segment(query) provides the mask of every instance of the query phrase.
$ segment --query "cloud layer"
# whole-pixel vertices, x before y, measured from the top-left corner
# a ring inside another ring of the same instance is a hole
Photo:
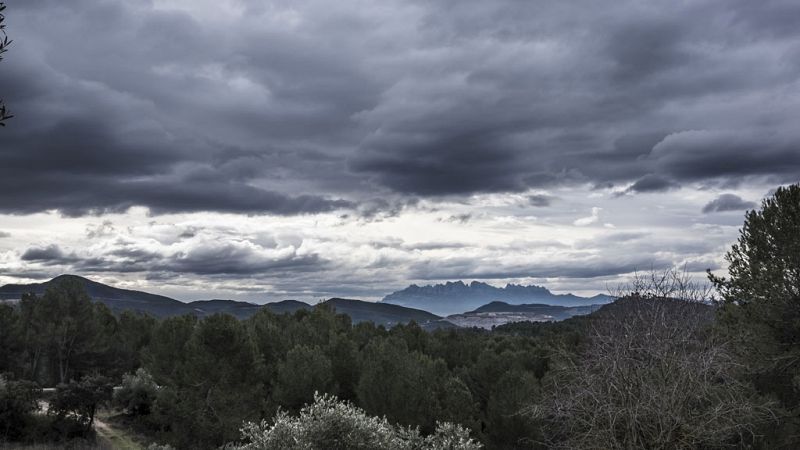
[[[741,220],[736,214],[713,214],[747,209],[774,185],[800,181],[800,26],[800,3],[789,0],[709,0],[653,3],[627,0],[597,5],[595,1],[409,1],[101,0],[28,0],[8,5],[7,24],[14,42],[0,67],[0,94],[16,116],[0,134],[0,266],[8,278],[37,278],[64,269],[124,278],[125,274],[191,284],[204,277],[222,281],[261,277],[260,291],[323,293],[342,285],[343,292],[368,293],[374,279],[400,285],[412,279],[462,278],[539,280],[592,289],[641,265],[679,263],[713,266]],[[168,221],[184,224],[167,239],[151,237],[150,223]],[[654,230],[680,244],[658,239],[665,251],[651,245]],[[648,232],[652,239],[606,240]],[[715,247],[699,246],[713,230]]]

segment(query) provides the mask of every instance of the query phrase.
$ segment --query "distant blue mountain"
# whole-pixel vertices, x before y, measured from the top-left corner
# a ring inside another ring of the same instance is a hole
[[[389,294],[380,301],[412,308],[420,309],[444,316],[463,313],[493,302],[498,301],[513,305],[530,304],[534,303],[559,306],[586,306],[596,304],[605,304],[614,301],[612,297],[602,294],[591,297],[582,297],[571,294],[554,294],[544,287],[535,285],[529,286],[510,284],[500,288],[481,282],[474,281],[467,285],[461,281],[425,286],[412,285],[402,290]]]

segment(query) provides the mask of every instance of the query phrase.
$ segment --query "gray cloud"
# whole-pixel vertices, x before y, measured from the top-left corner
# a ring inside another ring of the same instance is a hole
[[[473,218],[472,215],[472,214],[466,213],[462,214],[451,215],[449,217],[437,219],[441,222],[449,222],[461,224],[465,224],[469,222]]]
[[[527,197],[528,201],[531,206],[540,207],[546,207],[551,205],[554,199],[552,196],[544,195],[536,194],[538,195],[530,195]]]
[[[115,232],[115,228],[112,221],[108,220],[104,220],[101,224],[96,224],[90,225],[86,227],[86,236],[88,239],[103,238],[101,237],[111,236]]]
[[[722,194],[708,203],[702,208],[702,212],[707,214],[707,213],[731,211],[740,211],[748,209],[752,209],[756,207],[756,203],[751,201],[747,201],[736,195],[727,193],[728,194]]]

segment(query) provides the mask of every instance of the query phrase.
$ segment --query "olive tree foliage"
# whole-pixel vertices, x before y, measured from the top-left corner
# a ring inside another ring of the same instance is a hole
[[[742,367],[727,341],[713,330],[715,307],[705,302],[684,300],[678,298],[699,298],[705,289],[687,282],[678,269],[665,273],[654,272],[639,278],[634,290],[612,304],[605,306],[591,317],[587,325],[587,341],[582,351],[554,358],[554,371],[547,377],[545,395],[526,412],[535,420],[542,422],[547,444],[553,448],[586,449],[691,449],[746,445],[756,440],[760,425],[773,419],[772,404],[758,396],[741,376]]]
[[[7,48],[11,43],[6,33],[4,21],[6,17],[2,14],[6,7],[4,3],[0,1],[0,62],[3,58],[3,54],[7,51]],[[13,117],[5,106],[4,102],[0,98],[0,126],[5,126],[5,121]]]
[[[423,437],[416,428],[408,428],[392,425],[384,418],[369,416],[362,410],[344,401],[340,401],[333,396],[315,394],[314,403],[301,409],[299,416],[294,417],[282,412],[277,413],[271,425],[265,421],[259,423],[247,423],[241,430],[244,443],[238,444],[229,444],[225,449],[232,450],[476,450],[483,447],[471,439],[467,431],[460,426],[448,423],[440,423],[433,434]]]

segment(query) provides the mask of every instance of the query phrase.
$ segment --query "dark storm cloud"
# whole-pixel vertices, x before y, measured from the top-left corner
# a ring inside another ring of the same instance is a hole
[[[796,181],[800,172],[800,136],[789,130],[778,132],[770,130],[753,130],[745,132],[737,130],[716,130],[696,131],[692,130],[673,134],[667,137],[656,145],[650,155],[658,169],[685,180],[699,180],[715,178],[755,175],[772,176],[782,180]]]
[[[603,14],[593,17],[576,10],[575,16],[560,15],[568,11],[545,5],[540,22],[525,12],[526,6],[501,2],[486,17],[499,13],[505,20],[494,27],[471,16],[452,30],[461,45],[496,49],[500,55],[511,41],[521,50],[538,42],[555,43],[559,55],[546,54],[539,64],[535,54],[518,53],[515,60],[475,53],[474,60],[451,62],[470,75],[463,79],[455,77],[450,85],[440,87],[427,80],[397,89],[397,106],[392,105],[393,96],[388,94],[380,106],[362,117],[380,130],[362,142],[362,152],[352,161],[351,168],[372,174],[378,182],[398,190],[424,194],[455,194],[482,191],[521,190],[525,187],[590,181],[594,183],[637,181],[630,192],[653,192],[675,187],[669,179],[694,180],[740,176],[779,175],[780,180],[792,178],[800,151],[774,141],[770,129],[791,130],[790,121],[769,111],[725,113],[750,126],[734,131],[773,150],[757,154],[744,145],[723,147],[719,141],[697,141],[691,151],[670,153],[657,147],[671,145],[676,135],[707,126],[710,133],[731,133],[715,114],[707,115],[701,110],[718,108],[717,102],[740,98],[759,104],[775,82],[788,87],[797,80],[797,70],[782,63],[777,70],[755,70],[747,65],[759,48],[771,48],[770,38],[732,37],[729,26],[750,27],[738,21],[740,4],[708,2],[682,7],[621,9],[613,21]],[[677,100],[686,104],[685,118],[664,116],[664,109]],[[548,29],[545,20],[555,27],[562,23],[578,24],[583,36],[574,33],[574,28]],[[788,48],[798,48],[798,33],[790,34]],[[779,50],[763,53],[760,58],[781,59]],[[498,11],[518,11],[519,21]],[[696,15],[717,17],[716,23],[697,19]],[[693,155],[701,155],[710,162],[697,164]],[[758,122],[772,122],[768,128],[753,124]],[[785,144],[799,142],[792,136]],[[406,109],[400,101],[416,107]],[[505,33],[512,24],[514,33]]]
[[[43,247],[32,247],[27,249],[21,256],[21,260],[31,262],[38,262],[47,265],[61,265],[73,263],[80,260],[73,254],[64,252],[57,244],[53,244]]]
[[[266,256],[251,248],[228,244],[226,245],[211,245],[195,247],[187,252],[173,255],[154,268],[157,271],[162,271],[178,273],[189,273],[203,275],[216,275],[251,276],[256,274],[290,272],[301,272],[321,270],[325,261],[317,255],[299,255],[295,252],[273,257]]]
[[[684,3],[615,2],[598,11],[594,2],[511,1],[384,2],[379,9],[345,1],[333,6],[313,0],[271,4],[242,0],[192,4],[192,13],[161,3],[88,0],[65,2],[39,0],[16,3],[8,9],[8,29],[15,41],[0,71],[2,94],[17,116],[0,135],[0,211],[23,214],[56,208],[66,215],[121,211],[141,204],[155,213],[205,211],[287,215],[351,209],[364,218],[392,216],[410,199],[492,192],[517,192],[560,185],[631,186],[629,193],[660,192],[689,182],[731,183],[759,176],[777,183],[796,181],[800,168],[799,138],[793,120],[800,112],[793,95],[800,71],[800,28],[793,26],[800,9],[794,2],[709,0]],[[532,196],[531,206],[547,206],[551,200]]]
[[[11,237],[11,233],[0,230],[0,238],[6,238]]]
[[[739,211],[756,208],[756,203],[751,201],[747,201],[736,195],[732,194],[722,194],[704,206],[702,210],[703,213],[721,212],[730,211]]]
[[[159,251],[147,249],[119,241],[110,245],[111,249],[94,255],[90,250],[85,256],[65,251],[55,244],[42,247],[31,247],[20,256],[22,261],[41,264],[47,266],[63,266],[65,272],[94,273],[133,273],[140,272],[168,274],[224,275],[232,278],[252,276],[260,274],[300,274],[306,272],[323,270],[328,262],[316,253],[300,254],[295,248],[265,248],[246,241],[218,242],[195,242],[183,251],[170,251],[164,248]]]
[[[675,188],[679,187],[676,183],[666,178],[656,175],[648,174],[634,182],[625,192],[637,193],[660,192],[666,191]]]

